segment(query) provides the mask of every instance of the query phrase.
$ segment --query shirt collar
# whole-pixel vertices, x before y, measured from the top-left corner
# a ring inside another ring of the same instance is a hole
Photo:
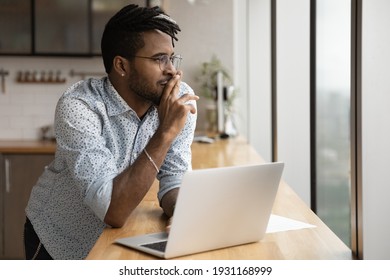
[[[104,89],[103,90],[103,99],[106,105],[107,110],[107,114],[110,116],[116,116],[124,113],[128,111],[133,115],[138,118],[138,117],[136,113],[127,103],[120,95],[114,87],[108,77],[104,77],[103,79],[105,79],[103,85]],[[156,111],[156,107],[155,106],[151,106],[146,113],[145,117],[155,111]]]
[[[128,111],[130,111],[134,113],[135,114],[134,110],[132,109],[120,95],[114,87],[108,77],[104,77],[105,80],[103,84],[104,87],[103,92],[103,99],[106,105],[108,115],[110,116],[114,116],[122,114]]]

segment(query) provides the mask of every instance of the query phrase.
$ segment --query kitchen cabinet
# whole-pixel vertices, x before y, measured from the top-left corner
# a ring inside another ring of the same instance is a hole
[[[45,166],[49,164],[54,158],[54,154],[0,154],[0,191],[1,195],[0,206],[0,259],[24,259],[23,233],[25,218],[25,210],[32,188],[43,171]]]
[[[0,55],[25,55],[48,56],[88,56],[101,55],[100,46],[101,37],[106,23],[112,16],[124,6],[130,3],[136,4],[140,6],[147,6],[147,0],[135,0],[131,1],[125,0],[35,0],[28,1],[24,0],[3,0],[0,9]]]
[[[90,54],[89,29],[89,0],[35,0],[35,12],[34,16],[35,22],[35,29],[34,27],[35,37],[34,52],[37,54]]]
[[[7,0],[1,2],[0,15],[0,53],[17,54],[29,54],[31,51],[32,32],[31,34],[31,1],[21,0]]]

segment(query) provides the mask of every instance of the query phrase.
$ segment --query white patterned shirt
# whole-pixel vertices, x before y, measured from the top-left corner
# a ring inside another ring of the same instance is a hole
[[[55,159],[44,171],[32,191],[26,213],[45,248],[54,259],[81,259],[85,258],[106,226],[103,221],[110,203],[114,178],[137,159],[159,126],[157,107],[152,106],[141,121],[135,113],[115,90],[108,78],[99,79],[90,79],[76,83],[67,90],[58,102],[55,117],[55,129],[57,144]],[[189,113],[185,126],[171,146],[157,176],[160,183],[158,198],[160,202],[163,195],[170,190],[179,186],[183,175],[187,170],[191,170],[191,148],[196,122],[196,114]],[[193,90],[182,81],[179,94],[189,93],[193,94]]]

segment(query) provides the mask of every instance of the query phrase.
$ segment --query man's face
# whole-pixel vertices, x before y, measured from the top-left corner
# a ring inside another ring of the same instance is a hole
[[[130,75],[129,86],[130,90],[139,97],[158,106],[159,104],[163,90],[166,84],[173,76],[177,71],[170,62],[165,66],[157,60],[160,55],[168,55],[169,57],[173,55],[173,51],[172,38],[168,35],[162,32],[156,30],[154,31],[143,32],[143,37],[145,46],[137,52]],[[144,57],[151,57],[156,59],[148,59]]]

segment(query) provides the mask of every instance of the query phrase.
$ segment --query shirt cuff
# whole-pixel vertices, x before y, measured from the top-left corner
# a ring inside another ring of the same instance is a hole
[[[158,193],[158,199],[161,206],[161,201],[164,195],[171,190],[176,188],[180,187],[182,180],[183,175],[176,175],[174,176],[170,176],[164,177],[160,179],[160,185]]]
[[[113,186],[113,180],[116,175],[112,175],[112,177],[105,178],[101,180],[96,182],[91,186],[89,188],[86,193],[86,196],[84,200],[85,204],[91,209],[100,220],[104,222],[104,219],[111,201],[112,190]]]

